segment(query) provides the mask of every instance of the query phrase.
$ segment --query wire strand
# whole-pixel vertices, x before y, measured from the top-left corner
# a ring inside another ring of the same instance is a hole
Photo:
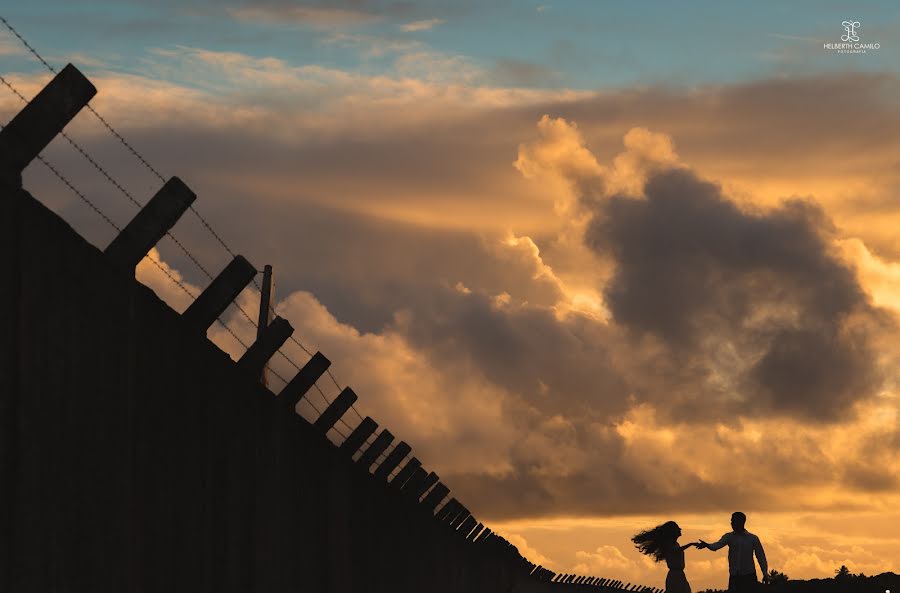
[[[42,156],[38,155],[38,160],[43,164],[74,193],[117,231],[121,232],[121,228],[117,225],[96,205],[92,202],[69,181],[64,175]],[[146,257],[152,263],[183,291],[193,299],[197,296],[167,270],[160,261],[148,254]],[[218,323],[221,324],[245,349],[249,347],[221,318],[217,318]]]
[[[136,158],[154,175],[165,184],[166,178],[155,168],[89,103],[85,106],[109,132]],[[144,207],[70,136],[62,130],[61,135],[110,182],[138,207]],[[39,61],[53,74],[58,73],[43,56],[1,15],[0,19],[7,29],[15,35],[35,58]],[[195,207],[191,204],[188,209],[199,219],[201,223],[232,258],[236,257],[235,253]],[[212,275],[186,247],[171,233],[165,233],[209,279],[213,279]],[[42,158],[38,157],[62,180],[99,214],[111,224],[111,220]],[[0,77],[5,85],[25,103],[30,102],[4,78]],[[312,356],[312,352],[292,335],[290,340],[303,350],[307,355]],[[250,315],[238,304],[234,303],[237,308],[254,327],[258,327]],[[326,373],[338,389],[343,389],[329,368]],[[353,403],[349,409],[361,420],[364,418]],[[279,349],[279,353],[299,371],[300,367]],[[186,288],[157,263],[160,268],[186,292]],[[331,403],[316,383],[315,387],[327,404]],[[262,290],[255,277],[252,282],[257,289]],[[223,321],[219,320],[236,339],[237,337]],[[287,382],[284,378],[273,371],[274,375]],[[243,346],[248,347],[239,338],[238,340]],[[117,230],[122,230],[114,225]]]
[[[6,19],[0,16],[0,19],[4,24],[25,46],[30,52],[52,72],[55,74],[56,70],[42,57],[38,53],[12,26]]]

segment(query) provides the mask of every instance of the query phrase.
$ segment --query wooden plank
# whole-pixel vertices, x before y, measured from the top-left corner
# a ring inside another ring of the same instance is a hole
[[[394,438],[389,430],[383,429],[369,448],[363,453],[358,462],[358,464],[368,472],[377,459],[388,447]]]
[[[483,529],[484,528],[483,524],[479,522],[473,530],[467,535],[466,539],[470,541],[474,541],[478,536]]]
[[[314,426],[320,430],[323,434],[328,432],[350,408],[359,397],[348,386],[337,396],[315,422]]]
[[[375,478],[386,482],[390,474],[403,460],[411,452],[411,446],[401,440],[387,456],[385,460],[380,464],[374,473]]]
[[[313,386],[316,382],[327,370],[331,363],[324,355],[317,351],[307,363],[302,367],[285,387],[281,391],[278,396],[279,402],[292,410]],[[361,443],[356,445],[358,448]],[[366,439],[370,435],[366,435]]]
[[[421,463],[417,458],[413,457],[407,463],[401,471],[390,481],[390,485],[395,488],[401,489],[417,469],[421,467]]]
[[[107,257],[116,265],[126,270],[134,271],[135,267],[175,224],[181,216],[196,199],[196,195],[178,177],[172,177],[165,184],[137,214],[109,245],[105,250]]]
[[[340,446],[340,450],[347,455],[352,457],[377,428],[378,424],[372,418],[367,416],[360,423]]]
[[[442,483],[437,483],[422,501],[422,507],[433,513],[438,504],[444,499],[449,492],[449,488]]]
[[[276,317],[268,327],[263,330],[262,334],[247,350],[237,362],[237,366],[252,375],[258,377],[269,360],[287,340],[294,331],[287,319]]]
[[[227,308],[230,304],[253,279],[257,272],[255,267],[242,256],[237,255],[183,313],[182,318],[185,323],[199,332],[205,332]]]
[[[97,91],[91,82],[72,64],[68,64],[6,125],[0,134],[0,169],[4,177],[16,186],[21,186],[21,173],[39,154],[65,127],[94,96]]]

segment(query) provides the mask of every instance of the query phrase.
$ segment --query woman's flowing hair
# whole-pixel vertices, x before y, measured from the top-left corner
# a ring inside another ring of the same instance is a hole
[[[676,541],[678,526],[674,521],[668,521],[649,530],[642,531],[631,538],[634,543],[636,548],[642,553],[652,557],[658,562],[663,560],[666,554]]]

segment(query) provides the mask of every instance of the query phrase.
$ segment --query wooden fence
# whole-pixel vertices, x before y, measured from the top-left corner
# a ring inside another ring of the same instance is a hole
[[[593,576],[555,573],[522,557],[514,546],[480,522],[462,502],[451,496],[449,488],[436,472],[428,470],[412,453],[412,446],[402,441],[397,441],[392,433],[367,415],[336,448],[338,454],[353,463],[357,471],[368,475],[393,496],[412,506],[477,552],[487,554],[511,566],[529,582],[546,584],[560,590],[636,591],[659,593],[663,590]],[[20,199],[12,194],[21,186],[21,173],[96,93],[96,88],[70,63],[0,132],[0,180],[5,200]],[[121,273],[133,276],[136,266],[194,203],[197,195],[178,177],[171,177],[104,250],[106,260]],[[258,269],[245,258],[237,254],[180,316],[187,333],[202,337],[233,301],[255,278]],[[233,365],[247,376],[257,377],[273,356],[293,334],[293,328],[287,320],[277,317],[258,333],[257,338]],[[277,403],[283,415],[296,415],[296,407],[329,369],[330,361],[320,352],[315,352],[277,394],[265,390]],[[346,386],[311,424],[325,443],[327,434],[343,419],[359,396]],[[11,460],[15,446],[11,444],[0,450],[0,460]],[[0,478],[15,480],[16,474],[7,466]],[[15,567],[6,567],[7,575],[15,573]],[[7,549],[7,558],[15,555]]]

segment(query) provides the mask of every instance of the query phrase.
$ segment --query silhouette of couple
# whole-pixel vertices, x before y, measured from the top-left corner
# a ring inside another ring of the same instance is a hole
[[[669,570],[666,579],[666,593],[691,593],[690,585],[684,573],[685,564],[684,550],[692,546],[715,551],[728,545],[729,579],[728,592],[733,593],[751,593],[757,590],[757,576],[753,557],[754,553],[761,569],[764,583],[768,581],[768,566],[763,548],[758,537],[745,529],[746,515],[741,512],[734,512],[731,518],[732,531],[725,534],[716,543],[708,543],[702,540],[679,546],[677,541],[683,532],[675,521],[669,521],[652,529],[638,533],[631,539],[639,551],[659,561],[665,560]]]

